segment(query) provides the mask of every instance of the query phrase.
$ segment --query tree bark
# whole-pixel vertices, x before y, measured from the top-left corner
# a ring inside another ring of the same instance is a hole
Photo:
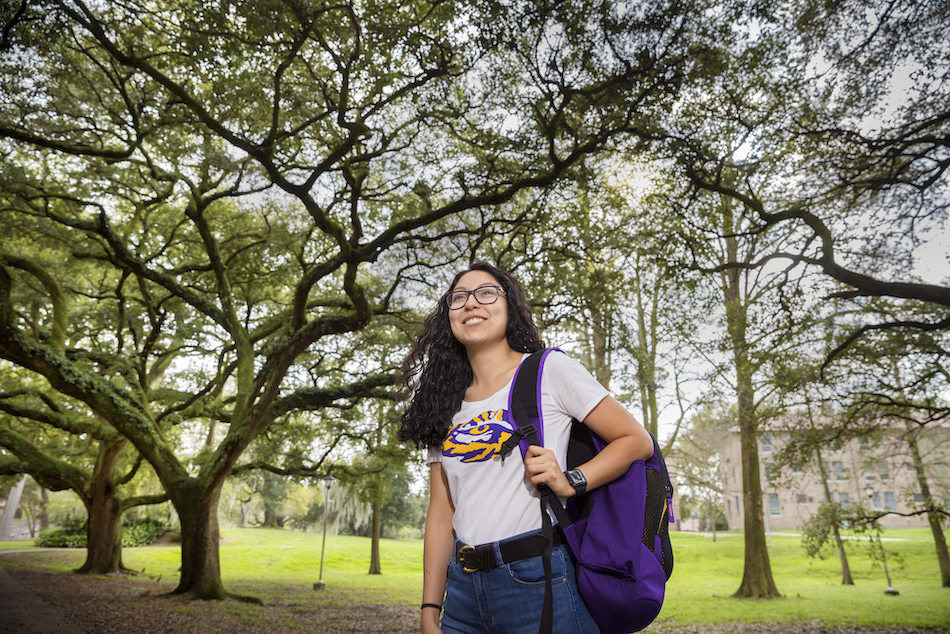
[[[758,437],[752,403],[751,377],[740,369],[738,373],[739,383],[739,419],[742,465],[743,494],[745,511],[744,516],[744,567],[742,581],[733,596],[739,598],[776,598],[781,597],[773,579],[765,533],[758,455]]]
[[[647,309],[644,305],[644,289],[638,284],[636,307],[637,315],[637,350],[638,372],[641,406],[643,414],[643,424],[654,436],[658,436],[658,415],[656,365],[656,349],[655,340],[658,298],[653,297],[648,321]]]
[[[182,538],[182,565],[180,581],[173,594],[185,594],[200,599],[223,599],[229,596],[225,590],[220,576],[219,543],[220,535],[217,514],[221,485],[202,486],[193,479],[181,483],[170,492],[172,500],[180,518]]]
[[[0,517],[0,541],[9,541],[12,537],[12,524],[26,481],[27,476],[25,474],[21,479],[11,490],[6,503],[2,517]]]
[[[99,498],[88,509],[87,540],[86,559],[84,563],[76,572],[82,574],[104,574],[113,573],[126,568],[122,565],[121,534],[122,511],[114,495],[113,495],[107,498]]]
[[[240,506],[239,522],[238,527],[241,528],[245,528],[247,524],[247,521],[250,509],[250,501],[239,500]]]
[[[368,574],[375,575],[382,574],[381,567],[380,551],[381,529],[381,504],[378,497],[373,502],[371,561]]]
[[[758,454],[758,436],[754,397],[753,366],[749,356],[749,346],[747,340],[747,307],[743,301],[741,290],[742,274],[740,267],[736,266],[722,271],[726,319],[736,370],[736,386],[740,435],[744,506],[744,569],[741,584],[733,596],[740,598],[776,598],[781,596],[773,580],[765,533]],[[728,202],[723,202],[723,218],[727,263],[738,263],[738,242],[734,235],[732,213]]]
[[[94,471],[87,503],[88,520],[87,525],[87,549],[85,563],[76,572],[83,574],[104,574],[116,572],[123,568],[121,557],[121,526],[123,510],[118,499],[118,488],[113,480],[113,471],[117,457],[126,441],[122,440],[109,443],[102,441],[99,446],[99,454]]]
[[[855,585],[850,568],[837,520],[832,528],[842,570],[842,585]],[[830,488],[828,484],[828,476],[825,470],[820,450],[816,447],[815,454],[818,462],[818,466],[825,495],[826,502],[832,503]]]
[[[936,552],[940,570],[942,587],[950,587],[950,554],[941,524],[940,515],[929,510],[927,514],[929,524],[934,538]],[[935,509],[935,502],[932,496],[917,442],[917,436],[909,422],[908,427],[910,432],[907,437],[917,475],[918,482],[923,500],[928,509]]]
[[[48,514],[49,496],[48,491],[46,487],[41,486],[40,490],[41,496],[40,528],[41,531],[49,528],[49,512]]]

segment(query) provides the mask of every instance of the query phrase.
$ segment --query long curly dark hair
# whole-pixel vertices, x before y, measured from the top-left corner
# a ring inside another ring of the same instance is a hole
[[[506,336],[508,344],[513,350],[529,353],[544,349],[544,344],[521,285],[511,274],[485,262],[477,262],[456,274],[446,292],[426,319],[421,332],[415,340],[410,353],[402,365],[399,382],[409,401],[402,415],[398,437],[401,441],[414,443],[417,448],[442,444],[454,414],[459,410],[466,390],[474,379],[464,346],[452,334],[449,319],[448,297],[462,276],[470,271],[482,271],[491,274],[503,289],[508,302]]]

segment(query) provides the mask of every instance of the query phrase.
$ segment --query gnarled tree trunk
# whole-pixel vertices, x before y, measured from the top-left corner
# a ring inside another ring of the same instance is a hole
[[[180,518],[182,538],[182,566],[179,584],[172,594],[188,594],[200,599],[223,599],[230,595],[225,591],[220,574],[219,545],[220,534],[217,515],[221,484],[203,488],[194,479],[180,484],[171,492],[172,500]]]
[[[88,514],[86,561],[76,572],[83,574],[104,574],[116,572],[123,568],[121,558],[121,526],[123,510],[118,499],[118,488],[113,480],[113,471],[117,457],[126,441],[121,440],[112,442],[100,441],[99,454],[94,471],[88,498],[85,500]]]

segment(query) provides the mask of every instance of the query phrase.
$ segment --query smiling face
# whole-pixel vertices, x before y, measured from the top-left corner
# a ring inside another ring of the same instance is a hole
[[[507,302],[502,292],[494,303],[486,305],[479,304],[473,295],[469,295],[464,306],[459,309],[449,311],[449,321],[453,335],[467,349],[504,342],[507,346],[506,334],[508,315]],[[471,291],[484,286],[502,286],[497,279],[486,271],[474,270],[464,274],[456,283],[451,291]]]

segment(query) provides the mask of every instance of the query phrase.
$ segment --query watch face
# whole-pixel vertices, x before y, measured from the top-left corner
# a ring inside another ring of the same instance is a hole
[[[567,474],[568,479],[571,485],[575,487],[575,488],[581,485],[586,485],[586,479],[583,475],[579,470],[574,469],[568,471]]]

